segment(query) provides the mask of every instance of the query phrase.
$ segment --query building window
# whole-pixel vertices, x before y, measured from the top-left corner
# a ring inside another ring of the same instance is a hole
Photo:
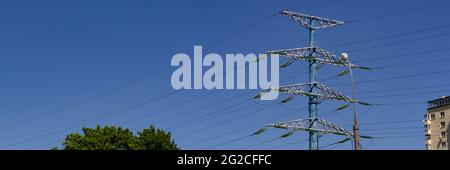
[[[445,118],[445,112],[440,112],[440,118]]]
[[[441,148],[446,148],[447,146],[447,142],[441,142],[440,145]]]
[[[445,128],[445,122],[440,122],[440,128]]]
[[[435,119],[435,114],[431,114],[430,119],[433,120]]]
[[[446,132],[441,132],[441,138],[445,138],[446,136]]]
[[[431,136],[430,135],[426,135],[426,140],[431,140]]]

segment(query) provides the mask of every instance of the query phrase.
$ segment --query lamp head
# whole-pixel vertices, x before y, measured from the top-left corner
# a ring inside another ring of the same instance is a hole
[[[344,61],[348,61],[349,59],[349,58],[347,53],[341,53],[340,58],[340,59]]]

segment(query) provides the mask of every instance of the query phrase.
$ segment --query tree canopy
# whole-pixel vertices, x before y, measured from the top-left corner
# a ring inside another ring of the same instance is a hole
[[[170,132],[166,132],[162,129],[158,129],[153,126],[144,129],[135,134],[128,129],[120,127],[112,126],[108,126],[100,127],[98,124],[96,128],[82,128],[82,134],[76,133],[70,134],[66,136],[62,149],[67,150],[177,150],[179,149],[174,141],[171,137]]]

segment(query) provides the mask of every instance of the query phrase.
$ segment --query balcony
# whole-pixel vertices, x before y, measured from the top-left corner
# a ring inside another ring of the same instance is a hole
[[[431,145],[432,144],[432,140],[425,140],[425,144],[427,145]]]
[[[429,119],[425,119],[424,121],[423,119],[424,125],[431,125],[431,120]]]

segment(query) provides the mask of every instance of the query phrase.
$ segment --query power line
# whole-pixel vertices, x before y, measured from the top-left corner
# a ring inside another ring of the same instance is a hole
[[[320,147],[323,149],[324,150],[332,149],[344,143],[340,142],[335,142],[333,143],[328,144]],[[327,148],[330,147],[332,148]]]
[[[199,122],[216,118],[217,117],[212,117],[214,116],[218,113],[222,113],[220,112],[237,106],[243,104],[243,102],[248,101],[249,101],[249,99],[242,102],[238,102],[237,104],[233,104],[217,110],[215,111],[206,113],[199,116],[191,119],[187,121],[181,122],[183,123],[178,123],[174,126],[170,127],[169,128],[173,130],[176,129],[183,127],[185,127]],[[233,97],[230,99],[225,99],[224,101],[220,101],[214,104],[222,104],[229,101],[233,101],[232,99],[236,98],[245,94],[251,93],[249,92],[242,94],[235,97]],[[199,109],[195,109],[189,112],[191,112],[191,113],[197,110],[197,111],[201,109],[207,108],[213,105],[208,105],[202,108],[201,106]],[[133,121],[135,120],[130,120],[132,121],[125,121],[128,123]],[[162,121],[157,121],[154,123],[159,123]],[[244,106],[243,106],[239,108],[238,109],[242,108],[246,107]],[[200,119],[198,118],[204,118],[202,119],[198,120]],[[225,112],[225,113],[229,113],[230,111],[229,112]],[[210,117],[212,118],[208,118],[208,116]],[[236,110],[235,108],[233,111]],[[223,112],[222,115],[224,115]],[[300,73],[303,74],[305,73]],[[168,119],[163,119],[166,120]]]
[[[336,3],[342,3],[344,1],[348,1],[346,0],[329,0],[331,1],[322,2],[314,4],[312,4],[308,6],[305,7],[312,9],[310,8],[315,8],[322,7],[328,5],[330,5]],[[291,10],[296,10],[299,8],[294,8],[292,9],[288,9]]]
[[[140,106],[144,105],[162,98],[167,97],[167,96],[162,95],[164,96],[158,96],[160,97],[153,98],[148,102],[144,102],[144,104],[137,104]],[[106,118],[112,117],[113,116],[117,114],[113,114],[112,116],[107,115],[98,117],[94,117],[94,120],[100,120]],[[78,121],[71,124],[77,123],[84,122],[88,121],[86,122],[92,122],[92,121],[88,119],[86,120]],[[180,89],[182,90],[178,90],[176,91],[170,92],[170,95],[181,91],[184,89]],[[63,127],[68,126],[66,125],[68,124],[61,126],[60,126],[56,128]],[[29,134],[35,134],[33,133],[26,133]],[[177,104],[173,107],[175,107],[179,104]],[[185,101],[183,102],[181,103],[183,103],[187,102]],[[122,112],[117,112],[120,113]],[[213,91],[212,93],[214,93]],[[169,107],[168,109],[170,109]],[[125,110],[127,110],[126,108]],[[83,125],[82,123],[81,125]],[[52,129],[54,129],[53,127]]]
[[[426,136],[422,135],[396,135],[394,136],[385,136],[377,137],[377,139],[388,139],[403,138],[416,138],[418,137],[423,138]]]
[[[74,122],[69,124],[65,124],[61,126],[58,127],[59,130],[54,131],[52,132],[46,133],[43,135],[30,139],[24,140],[8,145],[4,146],[5,147],[13,146],[24,143],[28,142],[45,137],[72,129],[80,126],[83,125],[97,121],[105,118],[109,118],[113,116],[116,116],[120,114],[143,106],[155,101],[155,98],[153,98],[137,104],[136,104],[123,108],[114,112],[110,112],[110,114],[106,114],[97,116],[95,118],[81,121]],[[56,128],[50,128],[52,129],[47,129],[50,131],[56,129]],[[67,127],[69,128],[60,129],[59,128],[64,128],[62,127]],[[175,92],[180,92],[178,91],[172,91]],[[165,98],[163,97],[158,97],[161,98]],[[39,132],[42,131],[41,129]],[[30,134],[32,133],[27,133]]]
[[[369,147],[370,147],[375,139],[370,139],[370,141],[367,145],[363,147],[363,150],[367,150],[368,148]]]
[[[188,123],[194,124],[200,122],[204,120],[210,120],[206,117],[211,117],[222,111],[235,107],[242,104],[246,101],[250,101],[249,100],[245,100],[245,101],[230,105],[212,112],[205,113],[195,118],[193,118],[187,121],[181,122],[183,123],[178,123],[174,126],[168,128],[172,128],[187,127],[184,125],[189,125]],[[156,123],[160,123],[173,118],[178,117],[178,115],[186,115],[193,112],[205,109],[211,107],[215,105],[223,104],[232,101],[234,101],[234,99],[250,93],[252,92],[250,91],[236,96],[219,101],[215,103],[206,105],[186,112],[180,112],[180,113],[164,119],[153,122]],[[124,122],[122,122],[119,124],[125,123],[129,123],[139,119],[140,118],[146,117],[148,115],[144,115],[137,118],[133,118],[133,120],[128,120]],[[291,77],[295,77],[299,75],[295,75]],[[305,74],[303,72],[299,74]],[[204,118],[200,120],[198,118]],[[142,126],[137,126],[140,127]]]
[[[240,30],[235,33],[232,34],[221,40],[216,42],[206,49],[207,50],[212,49],[215,47],[219,46],[225,42],[234,38],[257,27],[262,24],[272,19],[277,16],[278,16],[278,11],[270,15]],[[315,7],[319,7],[335,3],[344,1],[346,0],[332,0],[328,1],[310,5],[310,8]],[[296,9],[295,7],[294,9]]]
[[[426,75],[441,73],[450,72],[450,70],[443,70],[441,71],[437,71],[422,73],[416,74],[412,74],[400,76],[396,76],[385,78],[375,79],[363,81],[357,82],[354,83],[357,84],[361,84],[366,83],[377,82],[390,80],[397,79],[395,80],[402,79],[411,78],[415,77],[428,76]],[[348,84],[346,84],[337,84],[333,86],[344,86]]]
[[[414,105],[421,104],[421,105],[426,103],[426,101],[421,101],[423,102],[401,102],[385,103],[380,103],[372,104],[378,106],[382,106],[397,105]]]
[[[90,119],[86,119],[81,121],[76,121],[71,123],[67,123],[57,127],[56,128],[54,127],[43,130],[33,131],[26,133],[18,135],[2,138],[0,140],[10,139],[13,138],[18,137],[22,137],[26,135],[31,135],[44,131],[49,131],[73,125],[80,126],[78,125],[83,125],[88,123],[106,118],[110,118],[111,117],[116,116],[122,113],[127,112],[151,103],[157,100],[162,99],[171,95],[178,93],[180,91],[173,91],[168,93],[152,98],[139,103],[135,104],[119,109],[119,110],[96,116]]]
[[[10,137],[8,137],[1,139],[0,140],[9,139],[10,139],[13,137],[22,137],[25,135],[31,135],[44,131],[48,131],[66,127],[72,125],[84,125],[88,123],[106,118],[111,118],[109,117],[115,116],[120,113],[122,113],[133,109],[144,105],[154,101],[153,99],[164,98],[164,96],[158,96],[160,97],[152,98],[152,99],[145,102],[135,105],[128,107],[117,112],[112,112],[112,114],[107,114],[94,117],[94,118],[82,120],[83,121],[78,121],[60,126],[46,129],[44,130],[35,131]],[[183,102],[167,108],[165,109],[169,110],[172,108],[187,102],[188,101],[192,101],[196,98],[192,99],[190,99]],[[68,130],[72,128],[67,128],[64,130]],[[173,93],[180,92],[178,91],[174,91]],[[44,135],[43,137],[50,136],[48,135]],[[55,133],[50,133],[53,134],[57,134]],[[60,132],[62,131],[57,131]]]
[[[246,126],[242,128],[238,129],[222,134],[216,136],[203,140],[200,142],[196,142],[191,144],[185,147],[187,147],[192,146],[197,144],[212,140],[220,137],[234,133],[240,131],[251,128],[251,127],[255,127],[255,126],[260,124],[261,123],[257,123],[253,124],[253,126]],[[290,113],[276,117],[276,119],[283,117],[289,116],[290,115],[294,113],[295,112],[292,112]],[[53,142],[51,143],[45,144],[45,146],[57,143],[59,142]],[[37,146],[32,148],[40,147],[41,145]],[[273,120],[271,119],[266,121],[265,122],[271,121],[269,120]],[[302,108],[300,109],[306,109],[304,108],[306,107]],[[233,119],[235,119],[234,117]]]
[[[218,46],[229,40],[230,40],[236,37],[241,34],[251,30],[264,23],[270,20],[278,15],[278,11],[274,13],[246,27],[241,30],[240,30],[213,44],[208,48],[207,48],[208,50]],[[330,1],[324,2],[311,5],[310,4],[310,8],[313,7],[318,7],[327,5],[339,2],[346,1],[344,0],[332,0]],[[294,9],[296,9],[295,7]]]
[[[385,134],[389,135],[390,134],[415,134],[413,133],[418,134],[422,134],[424,133],[423,130],[418,130],[420,131],[414,131],[398,132],[371,132],[366,134],[369,135],[374,135]]]
[[[377,37],[363,40],[349,41],[351,42],[342,43],[326,46],[323,48],[333,48],[338,47],[351,45],[365,43],[386,39],[403,36],[414,34],[431,31],[441,29],[450,27],[450,24],[446,24],[448,25],[444,25],[438,26],[422,29],[417,30],[408,32],[405,32],[388,35]]]
[[[104,115],[106,116],[95,117],[93,120],[95,121],[96,120],[100,120],[102,119],[112,117],[108,115]],[[93,121],[88,119],[86,120],[78,121],[70,124],[80,123],[81,122],[82,124],[80,125],[84,125],[83,124],[82,122],[91,122]],[[186,101],[179,103],[174,105],[173,107],[175,107],[181,104],[187,103],[187,101]],[[177,91],[171,92],[174,93],[179,92],[183,90],[179,90]],[[67,126],[67,124],[62,126],[56,127],[58,128]],[[163,98],[163,96],[161,96],[155,99],[162,98]],[[26,133],[29,134],[35,134],[33,133]],[[49,135],[47,135],[42,136],[45,137]],[[50,130],[54,129],[53,127],[52,129],[48,129]],[[188,101],[192,101],[193,100],[188,100]],[[111,115],[113,116],[116,114]],[[169,109],[171,108],[166,108]],[[214,93],[213,91],[212,93]],[[153,102],[153,99],[152,100]]]
[[[169,66],[165,67],[163,67],[152,72],[148,74],[144,75],[126,83],[116,87],[100,93],[98,93],[94,95],[78,101],[64,106],[54,110],[41,114],[36,115],[19,121],[13,122],[6,124],[0,126],[0,128],[5,128],[12,127],[26,123],[32,121],[46,117],[69,109],[83,104],[108,95],[112,93],[128,87],[134,84],[141,82],[141,81],[161,72],[168,68]]]
[[[43,130],[33,131],[26,133],[8,137],[2,138],[0,140],[11,139],[11,138],[22,137],[26,135],[31,135],[44,131],[48,131],[63,128],[69,125],[75,125],[73,124],[84,125],[88,123],[82,123],[85,122],[92,122],[92,120],[99,120],[112,117],[112,116],[116,116],[117,114],[122,113],[129,110],[125,109],[125,110],[118,112],[111,112],[114,114],[108,114],[102,115],[87,119],[81,120],[83,121],[77,121],[59,126],[58,127],[54,127]],[[182,106],[184,104],[198,100],[202,98],[200,97],[204,97],[212,94],[214,93],[208,93],[199,97],[195,97],[191,99],[186,100],[180,103],[175,104],[177,105],[172,105],[163,109],[160,109],[158,113],[164,112],[172,109],[178,107]],[[147,104],[154,100],[150,100],[147,102],[144,103]],[[181,92],[179,91],[173,91],[176,92]],[[161,96],[159,96],[162,98],[165,98]],[[155,97],[158,98],[160,97]]]
[[[263,141],[259,143],[248,146],[240,149],[241,150],[247,150],[254,147],[268,143],[274,142],[275,141],[281,138],[279,137],[275,137],[277,138],[268,139],[270,140]],[[253,137],[255,137],[254,135]]]
[[[211,104],[207,104],[203,106],[198,107],[193,109],[182,112],[178,112],[175,114],[169,117],[167,117],[163,119],[157,120],[153,122],[154,124],[159,123],[161,123],[180,116],[185,116],[195,112],[196,111],[202,110],[215,106],[219,104],[223,104],[234,100],[231,99],[234,99],[250,93],[251,92],[246,92],[248,93],[243,93],[236,96],[231,97]],[[144,115],[133,118],[119,123],[117,124],[121,124],[121,125],[133,122],[140,119],[153,115],[151,114],[144,114]],[[204,97],[195,97],[195,99],[191,100],[186,100],[185,103],[195,100],[201,99]],[[174,106],[170,106],[167,108],[172,108],[178,106],[180,106],[180,104],[178,104]],[[164,110],[160,111],[156,111],[153,113],[158,113],[166,111]],[[235,104],[231,105],[234,106],[235,106]],[[213,112],[208,112],[211,113]]]
[[[232,140],[231,143],[236,141],[237,140],[241,140],[252,136],[253,135],[249,135],[241,137],[240,137],[237,139]],[[217,147],[229,144],[229,142],[225,142],[218,144],[214,145],[213,149],[215,147]],[[334,109],[333,110],[326,112],[325,112],[321,114],[332,113],[330,112],[335,111]],[[304,107],[302,108],[298,109],[301,110],[307,109],[306,108],[308,107]],[[298,111],[298,110],[290,113],[288,114],[293,114]],[[216,136],[218,137],[226,134],[221,134],[221,135]],[[249,127],[245,127],[243,128],[247,128]],[[285,116],[280,116],[283,117]],[[242,129],[237,129],[240,130]],[[229,133],[225,133],[227,134]]]
[[[418,128],[422,129],[425,127],[421,126],[423,127],[412,126],[408,126],[406,127],[399,127],[383,128],[375,128],[363,129],[363,131],[375,131],[386,130],[390,130],[405,129],[420,129]]]
[[[445,92],[449,92],[450,90],[441,90],[439,91],[428,91],[424,92],[410,93],[397,94],[387,95],[370,96],[360,97],[361,99],[374,98],[379,98],[390,97],[407,96],[411,95],[426,94],[440,93]]]
[[[136,80],[136,81],[140,81],[138,80],[140,79]],[[438,27],[437,27],[435,28],[440,28]],[[134,82],[134,81],[133,80],[133,82]]]
[[[368,125],[372,125],[387,124],[403,123],[417,122],[421,122],[424,120],[419,119],[421,120],[416,119],[414,120],[403,120],[393,121],[389,121],[373,122],[364,122],[359,124]]]
[[[354,61],[355,63],[371,61],[375,61],[386,60],[398,58],[414,56],[421,55],[429,55],[431,54],[443,52],[450,51],[450,48],[442,48],[440,49],[436,49],[423,51],[411,53],[396,55],[389,56],[383,57],[373,58],[369,59],[357,60]]]
[[[42,144],[27,148],[24,149],[27,150],[38,150],[43,147],[45,146],[46,147],[50,147],[48,148],[53,147],[54,147],[53,145],[58,142],[49,142],[51,143],[46,143]]]
[[[247,92],[224,100],[211,104],[208,104],[192,110],[191,111],[183,112],[174,115],[170,117],[164,118],[166,119],[159,120],[153,123],[159,123],[172,119],[181,115],[186,115],[195,111],[202,110],[211,107],[215,105],[222,104],[230,101],[234,101],[233,99],[237,98],[246,94],[248,94],[252,91]],[[211,116],[217,113],[220,113],[220,111],[224,111],[224,110],[232,108],[242,104],[249,100],[248,98],[247,100],[240,102],[236,103],[238,104],[233,104],[222,109],[217,110],[213,112],[209,112],[201,116],[199,116],[204,118],[208,116]],[[132,122],[148,116],[151,114],[144,114],[144,115],[125,121],[120,123],[120,124],[124,124]],[[189,123],[193,121],[197,120],[197,118],[193,118],[195,119],[192,119],[182,123],[182,124]],[[247,82],[248,79],[245,79],[244,82]],[[178,106],[180,105],[179,103],[174,106]],[[181,103],[186,103],[187,101],[183,102]],[[181,125],[179,124],[175,125],[177,126]],[[203,97],[198,97],[201,98]]]
[[[221,137],[235,133],[246,129],[253,128],[260,125],[262,123],[266,123],[271,121],[274,119],[280,119],[280,118],[289,116],[295,113],[299,110],[303,110],[306,109],[306,106],[295,111],[287,113],[288,114],[281,114],[281,115],[262,122],[259,122],[237,129],[221,134],[205,139],[202,140],[197,142],[193,142],[192,144],[188,144],[186,147],[194,146],[195,145],[206,142],[206,141],[210,141]]]
[[[252,99],[248,99],[244,101],[239,103],[240,104],[235,104],[231,106],[224,107],[223,109],[219,109],[215,111],[210,114],[207,113],[191,119],[182,123],[178,123],[175,125],[167,128],[173,130],[185,127],[190,126],[196,123],[209,120],[218,118],[218,117],[226,115],[227,113],[231,113],[247,107],[251,106],[251,103],[250,103],[246,105],[241,105],[244,104],[246,102],[251,100]],[[238,106],[240,107],[235,107]],[[227,112],[222,112],[225,111]],[[217,114],[220,113],[222,114]]]
[[[211,146],[214,148],[220,146],[229,144],[239,141],[243,140],[252,136],[253,135],[245,135],[247,136],[238,137],[224,142]]]
[[[426,39],[450,34],[450,33],[443,33],[445,34],[441,34],[435,35],[431,37],[426,37],[420,38],[404,41],[400,41],[388,44],[385,44],[371,47],[362,49],[356,49],[359,50],[363,50],[376,48],[383,47],[387,46],[392,45],[403,43],[414,41]],[[403,76],[400,78],[405,78],[421,76],[425,74],[419,74],[417,75],[411,75]],[[383,80],[388,80],[386,79],[381,79],[377,80],[371,80],[366,82],[380,81]],[[409,65],[413,65],[418,64],[420,63],[415,63],[411,64],[407,64]],[[431,72],[429,73],[424,73],[427,74],[432,74],[437,72]],[[437,61],[427,61],[427,63],[435,62]],[[392,77],[396,79],[400,77]],[[419,30],[422,31],[424,30]],[[409,34],[412,32],[408,33]],[[407,65],[402,65],[405,66]],[[388,78],[391,79],[393,78]],[[402,33],[401,35],[403,35]],[[385,36],[384,38],[386,38]],[[442,72],[441,70],[440,72]]]
[[[225,142],[214,146],[226,145],[224,144],[226,144],[240,140],[247,138],[249,136],[244,136],[246,137],[241,137],[237,139],[232,140],[228,142]],[[215,138],[216,138],[220,136],[225,135],[236,132],[236,131],[244,129],[245,128],[240,128],[242,129],[233,130],[235,131],[228,132],[224,134],[218,135],[216,137],[212,137]],[[213,139],[211,138],[209,138],[207,141]],[[383,124],[385,123],[389,123],[387,122],[382,122]],[[378,123],[382,123],[380,122],[375,122]],[[394,123],[398,123],[397,121]]]
[[[419,65],[430,64],[443,64],[441,63],[450,61],[450,59],[440,59],[436,60],[431,60],[419,62],[411,63],[400,64],[390,65],[384,66],[372,67],[370,71],[373,69],[389,69],[403,67],[407,67]],[[326,81],[334,79],[339,77],[341,76],[335,75],[334,75],[327,78],[323,79],[323,81]],[[366,93],[364,92],[358,92],[361,93]],[[361,81],[359,82],[363,82],[365,81]]]
[[[441,37],[450,35],[450,32],[445,32],[447,33],[442,33],[428,36],[411,39],[398,41],[394,42],[377,45],[374,46],[361,48],[348,50],[350,52],[358,52],[368,50],[385,47],[396,45],[409,43],[422,40],[437,38],[441,38]]]
[[[274,13],[269,16],[262,19],[253,24],[248,26],[241,30],[240,30],[237,32],[228,36],[225,38],[211,45],[209,48],[205,49],[206,50],[213,49],[213,48],[218,46],[229,40],[230,40],[240,35],[241,34],[246,32],[260,25],[261,24],[266,22],[278,15],[278,13]]]
[[[441,2],[443,3],[439,3],[413,8],[402,10],[397,11],[389,13],[379,15],[364,17],[361,18],[348,21],[346,22],[351,23],[353,23],[365,21],[378,19],[386,17],[391,17],[397,15],[408,13],[409,13],[426,9],[430,9],[438,7],[443,7],[449,4],[450,4],[450,2],[446,1]]]
[[[288,146],[300,144],[304,143],[308,141],[307,139],[305,140],[300,140],[302,141],[288,143],[284,142],[282,138],[280,138],[280,142],[281,141],[285,144],[274,147],[268,149],[270,150],[273,150],[282,148]]]
[[[375,93],[384,92],[397,91],[401,91],[414,90],[421,89],[436,88],[441,87],[450,86],[450,83],[446,83],[442,84],[433,85],[425,86],[414,87],[406,88],[402,88],[388,89],[378,90],[362,91],[358,93],[364,93],[362,94],[367,93],[365,94],[370,93]]]
[[[181,135],[174,137],[177,138],[182,137],[196,133],[206,130],[210,128],[216,127],[217,126],[222,125],[231,121],[233,121],[241,118],[246,117],[263,110],[274,106],[271,106],[267,107],[263,107],[258,109],[251,112],[246,113],[236,117],[232,117],[231,119],[226,119],[226,120],[219,123],[213,124],[209,126],[201,128],[202,129],[197,129]]]
[[[386,122],[383,122],[384,125]],[[394,122],[397,123],[399,122]],[[402,122],[403,122],[403,121],[402,120]]]
[[[431,60],[419,62],[413,63],[409,63],[401,64],[391,65],[378,67],[375,69],[388,69],[393,68],[406,67],[419,65],[430,64],[443,64],[441,63],[450,61],[450,59],[439,59],[437,60]]]
[[[345,21],[346,24],[350,24],[373,20],[382,18],[389,17],[402,14],[408,13],[421,10],[434,8],[437,7],[441,7],[450,4],[449,2],[443,2],[445,3],[440,3],[427,6],[423,6],[414,8],[396,11],[389,13],[371,16]],[[307,38],[300,41],[297,41],[291,44],[292,45],[297,44],[299,43],[307,40]],[[394,35],[392,36],[396,36],[398,35]],[[368,41],[372,41],[374,40],[370,40]],[[405,34],[407,33],[402,33]],[[326,29],[325,31],[327,31]],[[398,36],[400,36],[399,34]],[[341,46],[340,44],[339,46]]]
[[[1,125],[0,128],[4,128],[16,126],[24,123],[32,121],[51,115],[61,112],[73,107],[78,106],[80,105],[107,95],[125,88],[137,83],[141,82],[143,80],[160,73],[165,70],[167,70],[171,68],[171,66],[166,66],[158,69],[135,79],[133,80],[111,89],[94,95],[84,99],[78,101],[71,104],[66,105],[58,109],[51,111],[38,115],[25,119],[19,121],[6,124],[5,125]],[[272,15],[270,16],[265,18],[233,34],[222,39],[210,46],[210,48],[212,48],[219,45],[240,35],[251,29],[256,27],[261,24],[268,21],[272,18],[276,16],[277,15]]]

